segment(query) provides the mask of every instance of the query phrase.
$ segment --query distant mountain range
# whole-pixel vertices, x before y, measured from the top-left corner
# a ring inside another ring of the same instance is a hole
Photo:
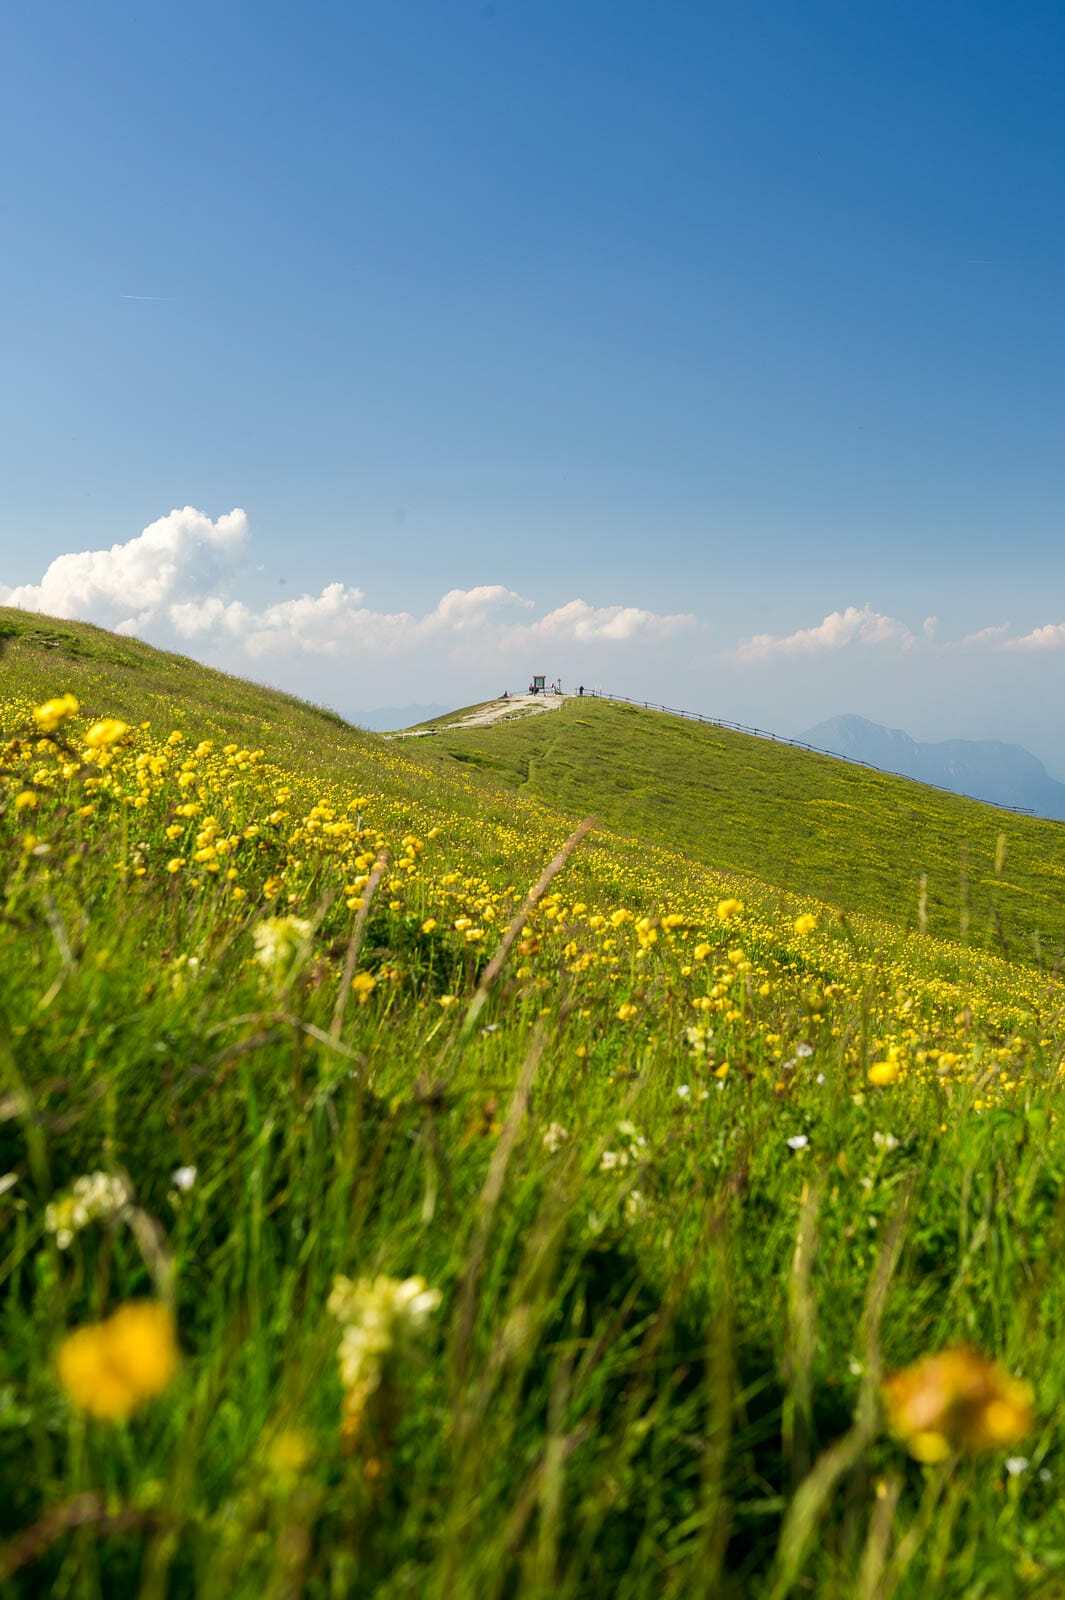
[[[353,714],[352,719],[358,726],[374,731],[398,731],[444,715],[451,707],[440,704],[412,704],[400,707],[386,707],[360,711]]]
[[[1022,747],[997,741],[950,740],[934,743],[918,742],[901,730],[885,728],[856,715],[842,715],[824,721],[801,736],[802,740],[816,747],[981,800],[1027,809],[1047,818],[1065,820],[1065,785],[1052,778],[1038,759]]]

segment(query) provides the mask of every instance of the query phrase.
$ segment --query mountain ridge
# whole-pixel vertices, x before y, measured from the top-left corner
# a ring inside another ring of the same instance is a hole
[[[1051,820],[1065,820],[1065,785],[1054,779],[1039,759],[1021,746],[997,740],[975,740],[956,739],[931,742],[917,741],[903,730],[882,726],[856,714],[844,714],[821,722],[801,735],[803,741],[826,751],[985,802],[1025,810]]]

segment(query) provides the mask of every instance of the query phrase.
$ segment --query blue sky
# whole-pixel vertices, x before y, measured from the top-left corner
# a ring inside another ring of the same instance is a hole
[[[0,198],[0,596],[100,619],[342,708],[482,697],[539,669],[793,732],[837,711],[858,711],[923,737],[994,736],[1025,741],[1065,777],[1059,706],[1065,683],[1065,319],[1061,314],[1065,237],[1065,12],[1059,4],[763,4],[390,0],[340,6],[9,3],[0,20],[0,137],[8,157]],[[164,523],[144,546],[45,573],[55,558],[124,546],[184,506],[204,514]]]

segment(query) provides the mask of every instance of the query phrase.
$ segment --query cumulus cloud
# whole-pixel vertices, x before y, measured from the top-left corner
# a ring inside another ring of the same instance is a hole
[[[964,636],[959,640],[953,642],[950,648],[962,648],[986,646],[1001,646],[1007,642],[1009,624],[1000,624],[989,626]]]
[[[693,623],[694,618],[687,614],[662,615],[640,608],[617,605],[595,608],[581,599],[576,599],[546,614],[528,630],[534,637],[564,639],[582,642],[589,641],[624,642],[639,636],[654,638],[665,637]]]
[[[129,633],[151,625],[168,607],[200,596],[232,566],[234,558],[249,537],[246,513],[238,508],[214,521],[194,508],[187,506],[151,523],[135,538],[107,549],[63,554],[50,563],[39,583],[14,587],[0,586],[0,603],[66,618],[89,620]]]
[[[1003,648],[1024,651],[1044,651],[1065,649],[1065,622],[1043,625],[1017,638],[1003,640]]]
[[[336,580],[319,591],[257,609],[229,593],[249,537],[247,514],[238,509],[214,520],[190,506],[157,520],[124,544],[57,557],[37,584],[0,588],[0,603],[61,616],[97,622],[127,633],[143,633],[163,643],[172,640],[230,647],[253,658],[284,654],[332,657],[388,655],[422,645],[446,643],[458,650],[510,649],[536,640],[604,644],[665,637],[694,619],[619,604],[596,608],[583,599],[571,600],[536,619],[534,602],[499,583],[450,590],[426,613],[372,610],[362,589]]]
[[[904,648],[911,648],[916,638],[906,625],[897,619],[877,612],[868,603],[860,609],[853,606],[828,614],[818,625],[781,636],[766,634],[756,635],[741,644],[734,653],[738,661],[760,661],[782,655],[803,654],[843,648],[852,644],[873,645],[895,643]]]

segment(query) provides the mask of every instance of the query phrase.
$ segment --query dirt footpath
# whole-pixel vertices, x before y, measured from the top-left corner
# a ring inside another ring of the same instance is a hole
[[[512,695],[505,699],[501,698],[442,725],[438,728],[402,732],[384,736],[393,739],[401,739],[426,737],[440,731],[462,728],[472,728],[486,726],[499,722],[556,710],[564,703],[565,695],[548,693]]]

